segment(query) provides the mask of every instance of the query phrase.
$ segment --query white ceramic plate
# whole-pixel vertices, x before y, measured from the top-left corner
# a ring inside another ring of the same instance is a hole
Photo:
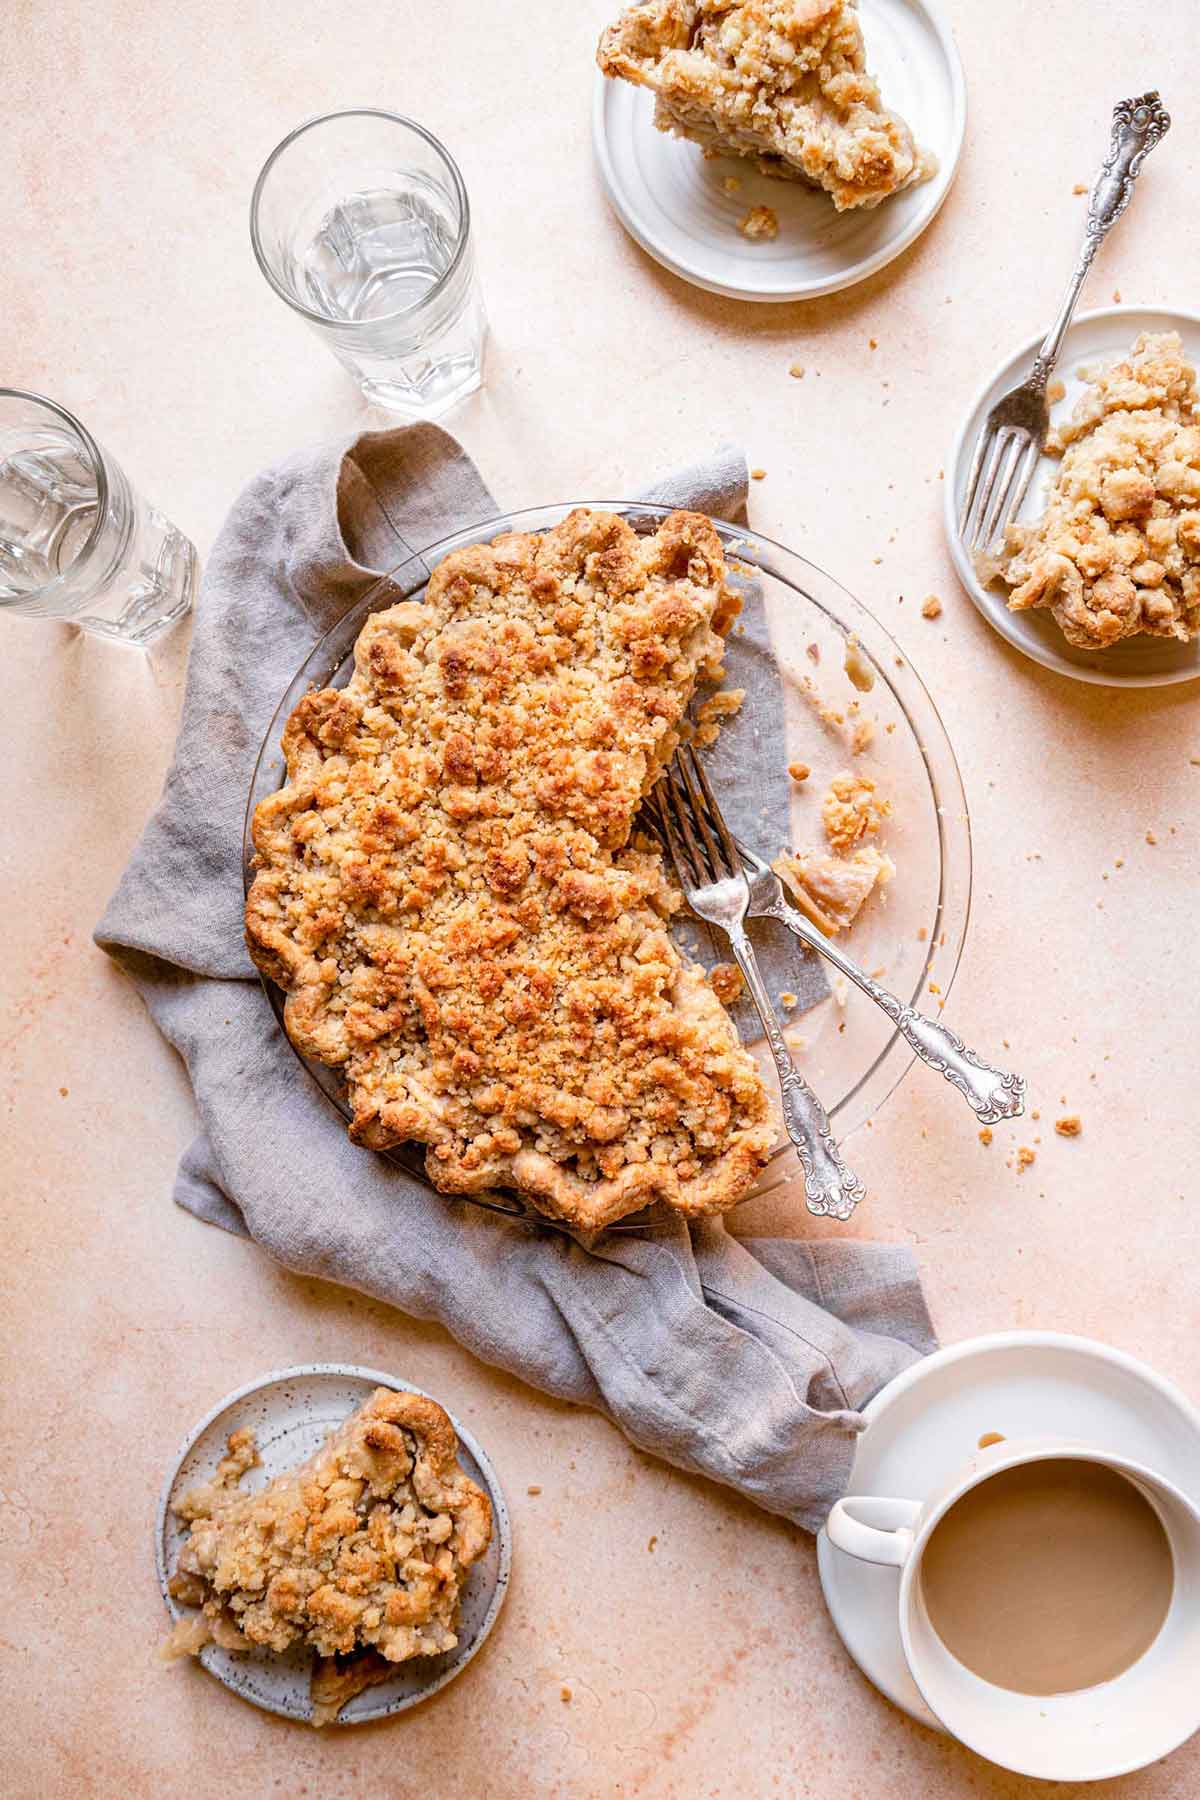
[[[1081,1337],[1041,1332],[1011,1332],[982,1337],[951,1346],[918,1363],[888,1385],[863,1410],[869,1425],[857,1442],[850,1494],[921,1499],[970,1457],[982,1435],[996,1431],[1005,1437],[1063,1435],[1095,1442],[1156,1470],[1194,1499],[1200,1500],[1200,1414],[1177,1388],[1143,1364],[1117,1350]],[[901,1648],[897,1609],[898,1570],[866,1564],[833,1547],[823,1530],[818,1537],[818,1567],[827,1605],[846,1649],[869,1679],[896,1705],[933,1730],[944,1730],[912,1680]]]
[[[1048,611],[1010,612],[1003,588],[984,589],[958,536],[957,521],[978,436],[988,412],[997,399],[1027,376],[1041,339],[1041,333],[1005,361],[975,397],[960,428],[948,465],[952,478],[944,486],[944,527],[957,574],[980,612],[1011,644],[1043,666],[1075,679],[1098,685],[1144,687],[1170,684],[1200,678],[1200,639],[1188,643],[1142,635],[1122,642],[1105,651],[1091,651],[1070,646]],[[1127,353],[1140,333],[1178,330],[1191,361],[1200,364],[1200,315],[1119,305],[1077,317],[1068,334],[1056,373],[1066,387],[1066,396],[1051,409],[1054,418],[1068,416],[1085,384],[1078,377],[1079,366],[1112,361]],[[1023,521],[1037,518],[1043,509],[1046,484],[1060,466],[1055,458],[1042,456],[1019,516]]]
[[[831,293],[865,279],[902,253],[932,221],[943,203],[958,166],[965,125],[965,82],[953,35],[931,0],[860,0],[869,71],[879,82],[883,102],[907,120],[919,145],[937,155],[939,168],[933,178],[871,208],[838,214],[828,196],[798,183],[762,176],[750,161],[737,157],[706,160],[699,146],[654,129],[654,96],[647,90],[597,73],[593,115],[593,143],[607,193],[622,223],[639,244],[666,269],[705,290],[748,301],[790,301]],[[771,206],[779,218],[779,235],[772,241],[750,242],[738,231],[738,221],[758,204]],[[726,176],[738,176],[742,187],[730,196],[722,187]]]
[[[166,1584],[186,1535],[169,1508],[186,1489],[213,1476],[230,1432],[250,1426],[255,1432],[262,1463],[243,1478],[242,1487],[249,1493],[311,1455],[328,1434],[380,1386],[415,1393],[422,1391],[388,1373],[345,1365],[307,1365],[269,1374],[226,1397],[190,1433],[164,1483],[155,1524],[155,1554],[160,1590],[173,1620],[188,1612],[170,1597]],[[407,1710],[449,1683],[477,1653],[496,1621],[507,1590],[511,1561],[511,1526],[495,1470],[469,1432],[451,1415],[465,1472],[487,1492],[493,1509],[493,1537],[485,1557],[470,1570],[462,1593],[458,1646],[450,1652],[401,1664],[392,1679],[353,1698],[336,1721],[340,1726],[382,1718]],[[233,1692],[263,1709],[307,1722],[310,1715],[309,1688],[312,1654],[299,1648],[282,1655],[267,1651],[229,1652],[210,1644],[199,1655],[204,1667]]]

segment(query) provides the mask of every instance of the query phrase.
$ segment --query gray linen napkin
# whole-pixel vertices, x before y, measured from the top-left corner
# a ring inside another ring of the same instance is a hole
[[[180,1164],[174,1198],[206,1221],[252,1236],[287,1267],[355,1287],[418,1317],[438,1320],[471,1351],[553,1394],[602,1409],[637,1446],[728,1484],[775,1512],[815,1531],[847,1481],[864,1401],[935,1343],[910,1251],[862,1243],[735,1240],[721,1222],[672,1223],[648,1237],[606,1236],[593,1248],[432,1193],[389,1159],[358,1150],[281,1035],[243,945],[240,847],[243,809],[256,753],[279,697],[309,648],[385,571],[463,525],[497,518],[497,508],[465,453],[437,427],[378,432],[290,458],[253,480],[238,499],[212,553],[198,603],[180,736],[164,792],[95,935],[133,978],[159,1028],[187,1063],[201,1128]],[[745,504],[745,468],[739,454],[726,450],[650,489],[644,497],[732,516]]]

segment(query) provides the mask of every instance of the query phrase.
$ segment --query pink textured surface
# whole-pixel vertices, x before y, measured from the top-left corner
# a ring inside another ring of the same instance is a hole
[[[943,1338],[1026,1324],[1090,1333],[1131,1350],[1198,1393],[1194,946],[1200,691],[1114,693],[1070,685],[1022,661],[991,634],[954,584],[939,532],[939,471],[961,409],[986,371],[1057,305],[1112,101],[1158,81],[1177,122],[1091,277],[1091,302],[1194,303],[1197,99],[1182,56],[1195,24],[1186,0],[1135,13],[1115,2],[948,4],[967,67],[971,108],[963,170],[941,219],[899,263],[858,290],[806,306],[753,309],[688,290],[644,258],[608,213],[591,163],[590,56],[604,6],[433,0],[346,11],[304,0],[94,8],[16,0],[9,10],[0,220],[6,382],[47,391],[79,412],[205,553],[236,487],[267,461],[365,417],[352,384],[265,287],[249,252],[245,212],[258,164],[299,117],[356,100],[411,110],[453,147],[472,191],[494,336],[486,390],[451,420],[503,503],[621,490],[722,435],[739,436],[768,477],[752,486],[753,523],[834,572],[893,630],[930,684],[961,757],[976,830],[976,912],[952,1015],[981,1047],[1008,1040],[1042,1117],[982,1148],[958,1096],[919,1072],[851,1148],[872,1193],[852,1230],[914,1244]],[[1059,1793],[994,1770],[894,1713],[848,1662],[823,1611],[811,1544],[786,1526],[638,1454],[598,1418],[545,1400],[466,1358],[443,1333],[273,1268],[258,1252],[172,1209],[168,1183],[193,1121],[180,1067],[88,936],[162,781],[180,701],[186,629],[147,661],[53,626],[5,618],[4,1003],[0,1013],[6,1358],[0,1462],[0,1762],[6,1794],[256,1800],[269,1794],[769,1796],[910,1800]],[[222,1393],[267,1368],[319,1359],[389,1366],[452,1405],[491,1451],[513,1503],[517,1558],[511,1600],[490,1645],[457,1685],[401,1723],[322,1738],[254,1713],[193,1668],[162,1669],[150,1533],[160,1474],[184,1432]],[[1189,1800],[1200,1788],[1200,1743],[1108,1790],[1131,1800]],[[741,1217],[746,1228],[825,1232],[775,1195]],[[1054,1117],[1080,1113],[1082,1138],[1056,1139]],[[1011,1166],[1017,1142],[1038,1151],[1024,1175]],[[945,601],[937,622],[919,616],[928,592]]]

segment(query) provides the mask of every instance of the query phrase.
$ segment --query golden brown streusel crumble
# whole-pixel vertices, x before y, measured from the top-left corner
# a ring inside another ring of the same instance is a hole
[[[827,837],[834,852],[840,855],[848,855],[867,838],[876,835],[884,818],[891,812],[891,803],[880,797],[873,779],[863,774],[844,772],[834,777],[822,802],[822,817]]]
[[[318,1653],[312,1679],[313,1724],[326,1724],[354,1694],[394,1673],[397,1663],[454,1649],[461,1585],[468,1569],[488,1549],[492,1526],[489,1498],[458,1467],[458,1441],[447,1413],[427,1397],[380,1388],[303,1463],[250,1495],[239,1490],[240,1478],[259,1461],[253,1431],[234,1432],[213,1480],[184,1494],[173,1510],[190,1528],[168,1587],[175,1600],[200,1611],[180,1618],[166,1647],[167,1657],[196,1654],[210,1641],[228,1649],[266,1648],[280,1653],[299,1643]]]
[[[883,107],[877,84],[868,74],[856,0],[646,0],[630,7],[601,36],[597,57],[601,71],[653,90],[657,128],[696,142],[708,156],[731,154],[753,159],[764,174],[798,180],[829,193],[837,210],[874,206],[892,193],[927,178],[936,170],[936,159],[918,149],[904,120]]]
[[[544,535],[509,534],[448,556],[434,572],[424,597],[373,615],[360,633],[350,685],[306,696],[283,734],[289,783],[258,806],[253,826],[259,869],[246,906],[247,940],[257,966],[287,990],[286,1028],[303,1053],[344,1068],[353,1109],[352,1138],[376,1149],[419,1140],[433,1185],[452,1194],[514,1186],[542,1209],[593,1230],[658,1198],[690,1214],[723,1210],[744,1196],[772,1145],[766,1089],[701,969],[685,961],[666,930],[675,897],[655,845],[628,843],[636,808],[674,751],[695,681],[718,678],[725,634],[738,611],[717,532],[704,515],[676,511],[646,538],[615,515],[580,509]]]
[[[1089,373],[1089,382],[1070,421],[1050,433],[1046,449],[1063,459],[1038,522],[1010,526],[1003,559],[980,568],[985,579],[997,574],[1011,588],[1010,609],[1048,608],[1071,645],[1103,649],[1138,633],[1188,640],[1200,634],[1200,413],[1195,370],[1186,359],[1179,335],[1141,334],[1127,358]]]
[[[778,236],[779,228],[778,217],[773,208],[763,205],[757,205],[749,210],[739,222],[738,228],[742,235],[751,241],[772,240]]]

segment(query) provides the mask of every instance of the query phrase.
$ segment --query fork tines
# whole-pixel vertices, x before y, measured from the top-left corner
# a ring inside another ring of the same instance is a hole
[[[728,879],[744,879],[743,863],[717,804],[704,767],[691,745],[681,745],[653,793],[671,853],[683,883],[698,888]]]
[[[990,417],[981,431],[967,485],[959,522],[960,537],[971,551],[984,552],[1000,537],[1019,511],[1033,477],[1041,451],[1041,438],[1024,425],[1004,425]]]

